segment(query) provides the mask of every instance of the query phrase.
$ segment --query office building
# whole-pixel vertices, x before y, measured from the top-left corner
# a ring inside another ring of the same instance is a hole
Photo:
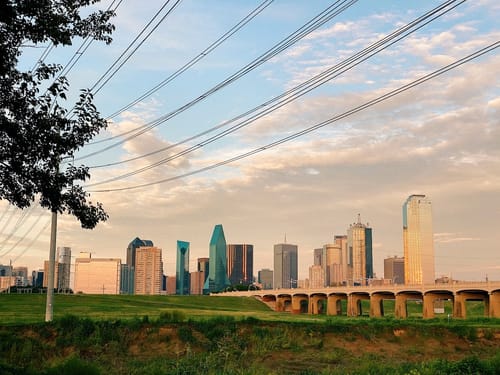
[[[74,288],[74,293],[97,294],[119,294],[120,290],[120,280],[121,260],[117,258],[92,258],[91,253],[85,252],[81,252],[75,261]]]
[[[209,273],[209,258],[202,257],[204,258],[198,258],[197,261],[197,271],[199,272],[203,272],[204,274],[204,278],[203,283],[205,283]]]
[[[327,244],[324,245],[322,250],[325,255],[326,260],[324,266],[322,266],[324,271],[325,286],[337,286],[342,284],[345,279],[343,271],[342,243],[338,242],[337,243]]]
[[[262,289],[273,289],[273,271],[269,269],[263,269],[259,271],[258,272],[258,282],[261,286]]]
[[[44,263],[43,282],[43,287],[47,289],[48,283],[48,279],[49,261],[45,259]],[[58,284],[59,276],[59,268],[58,263],[56,260],[54,267],[54,288],[57,288]]]
[[[222,225],[219,224],[215,226],[209,245],[209,274],[203,289],[204,294],[208,294],[214,292],[218,292],[223,290],[227,287],[231,285],[227,275],[227,265],[226,242]]]
[[[120,294],[125,294],[129,295],[134,294],[134,286],[135,268],[134,266],[130,266],[126,264],[121,264],[120,273]]]
[[[28,268],[24,266],[17,266],[19,267],[14,267],[13,270],[12,274],[15,279],[15,285],[19,287],[26,287],[30,284],[30,280],[28,277]]]
[[[55,286],[58,290],[62,291],[70,289],[70,281],[71,259],[71,247],[57,247],[57,257],[56,266],[58,270],[57,275]]]
[[[435,282],[433,230],[432,227],[432,212],[431,201],[424,195],[410,195],[403,205],[403,231],[405,284],[430,284]]]
[[[135,277],[134,294],[147,295],[156,295],[161,294],[163,273],[162,250],[159,248],[152,246],[144,246],[136,248],[135,253],[136,258],[135,261]]]
[[[274,245],[274,288],[278,289],[285,288],[296,288],[298,284],[298,249],[297,245],[283,243]]]
[[[37,270],[39,271],[33,270],[32,273],[32,286],[38,288],[42,287],[43,286],[43,282],[44,272],[43,270]]]
[[[176,270],[176,295],[188,295],[190,292],[189,257],[189,242],[181,241],[177,241],[177,247]]]
[[[190,275],[190,294],[193,295],[199,295],[203,294],[203,288],[205,276],[203,271],[197,271],[195,272],[191,272]]]
[[[395,256],[384,259],[384,279],[389,280],[393,284],[405,284],[404,271],[404,258]]]
[[[325,273],[324,268],[320,265],[313,265],[309,267],[309,287],[312,288],[323,288],[325,285]]]
[[[126,264],[130,266],[135,266],[136,256],[136,249],[139,247],[153,247],[154,245],[152,241],[150,240],[142,240],[138,237],[135,238],[135,239],[130,242],[127,248],[127,255]]]
[[[176,292],[176,280],[175,276],[166,276],[166,294],[169,295],[174,295]]]
[[[249,285],[253,283],[253,245],[247,244],[227,244],[227,267],[228,277],[232,285],[242,284]]]
[[[322,266],[324,263],[324,249],[322,248],[315,248],[313,252],[313,265],[318,265]]]
[[[373,278],[372,236],[372,229],[366,224],[361,223],[360,215],[358,215],[358,221],[350,225],[347,232],[348,260],[348,264],[352,270],[352,277],[350,281],[354,285],[368,285],[369,280]]]
[[[347,235],[334,235],[334,244],[340,247],[341,251],[341,256],[342,260],[341,265],[341,271],[338,272],[342,274],[341,280],[342,284],[347,284],[347,280],[350,279],[352,280],[352,270],[349,266],[348,259],[348,239]]]

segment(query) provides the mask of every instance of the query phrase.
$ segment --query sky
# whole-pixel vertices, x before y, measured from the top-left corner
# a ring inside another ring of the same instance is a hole
[[[57,246],[70,246],[74,256],[85,250],[100,258],[126,258],[126,245],[137,236],[163,249],[164,274],[175,275],[176,240],[190,241],[190,269],[195,271],[197,258],[206,257],[214,225],[222,223],[227,243],[249,243],[254,245],[254,273],[263,268],[273,268],[273,245],[285,241],[299,246],[299,279],[308,278],[308,268],[313,262],[313,249],[332,242],[334,235],[344,234],[358,216],[373,229],[374,270],[377,277],[383,277],[383,258],[403,255],[402,205],[410,194],[425,194],[432,201],[436,276],[449,276],[461,280],[500,280],[500,57],[498,48],[395,96],[350,115],[350,111],[500,40],[498,0],[455,2],[446,13],[362,62],[351,57],[443,3],[436,1],[357,1],[271,58],[251,66],[275,46],[330,6],[327,1],[186,1],[170,2],[160,13],[160,18],[176,3],[168,15],[134,53],[95,95],[95,105],[106,118],[171,76],[177,75],[165,86],[113,118],[106,130],[78,152],[75,162],[89,166],[92,178],[85,183],[93,201],[102,202],[110,220],[86,231],[69,215],[59,215]],[[114,41],[109,45],[93,41],[67,75],[70,82],[69,109],[81,88],[91,88],[163,6],[163,1],[123,0],[116,11]],[[23,212],[0,202],[0,263],[38,269],[49,256],[50,214],[38,207]],[[354,60],[348,69],[273,111],[274,99],[329,69]],[[182,155],[176,155],[258,112],[246,113],[254,109],[270,111],[226,136]],[[54,48],[44,61],[66,65],[83,41],[75,40],[72,46]],[[261,12],[214,49],[214,43],[260,5]],[[40,56],[44,46],[24,50],[19,66],[30,68]],[[163,117],[168,119],[142,135],[127,138],[122,134]],[[326,121],[325,125],[270,149],[268,145]],[[122,176],[174,155],[175,159],[128,177]],[[216,164],[260,148],[261,152],[212,169]],[[244,68],[246,73],[224,85],[220,84]],[[176,74],[194,59],[198,61],[180,74]],[[105,0],[95,6],[102,10],[110,5]],[[165,151],[144,156],[161,148]]]

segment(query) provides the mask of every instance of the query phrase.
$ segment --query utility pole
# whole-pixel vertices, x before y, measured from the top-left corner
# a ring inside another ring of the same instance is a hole
[[[53,306],[54,290],[55,268],[56,239],[57,227],[57,211],[52,211],[51,232],[50,244],[49,257],[49,263],[47,281],[48,281],[47,288],[46,310],[45,317],[45,321],[49,322],[53,320]]]

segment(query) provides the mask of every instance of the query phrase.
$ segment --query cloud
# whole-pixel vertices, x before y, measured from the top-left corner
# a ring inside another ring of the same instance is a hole
[[[468,241],[478,241],[482,240],[480,238],[470,237],[464,237],[459,234],[455,233],[434,233],[434,241],[438,243],[452,243]]]

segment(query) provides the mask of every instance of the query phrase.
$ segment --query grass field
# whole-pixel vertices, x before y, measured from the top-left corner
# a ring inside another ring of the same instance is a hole
[[[237,319],[250,317],[266,321],[319,322],[334,319],[368,319],[369,304],[365,300],[363,305],[364,316],[352,318],[319,315],[280,313],[270,310],[268,306],[252,298],[240,297],[179,296],[99,295],[89,295],[77,294],[75,295],[55,295],[53,312],[55,321],[66,315],[72,315],[99,320],[133,319],[147,316],[152,319],[158,318],[162,313],[175,311],[187,319],[206,319],[218,316],[230,316]],[[0,294],[0,325],[11,325],[40,323],[45,320],[45,311],[46,295],[40,294]],[[468,305],[468,322],[476,321],[483,316],[483,304],[471,301]],[[409,318],[416,319],[421,319],[421,305],[417,303],[408,303]],[[386,301],[383,306],[388,319],[394,318],[392,301]],[[451,312],[451,306],[448,302],[445,306],[445,314],[438,315],[437,320],[447,321],[447,312]],[[498,319],[479,319],[490,324],[497,324]]]

